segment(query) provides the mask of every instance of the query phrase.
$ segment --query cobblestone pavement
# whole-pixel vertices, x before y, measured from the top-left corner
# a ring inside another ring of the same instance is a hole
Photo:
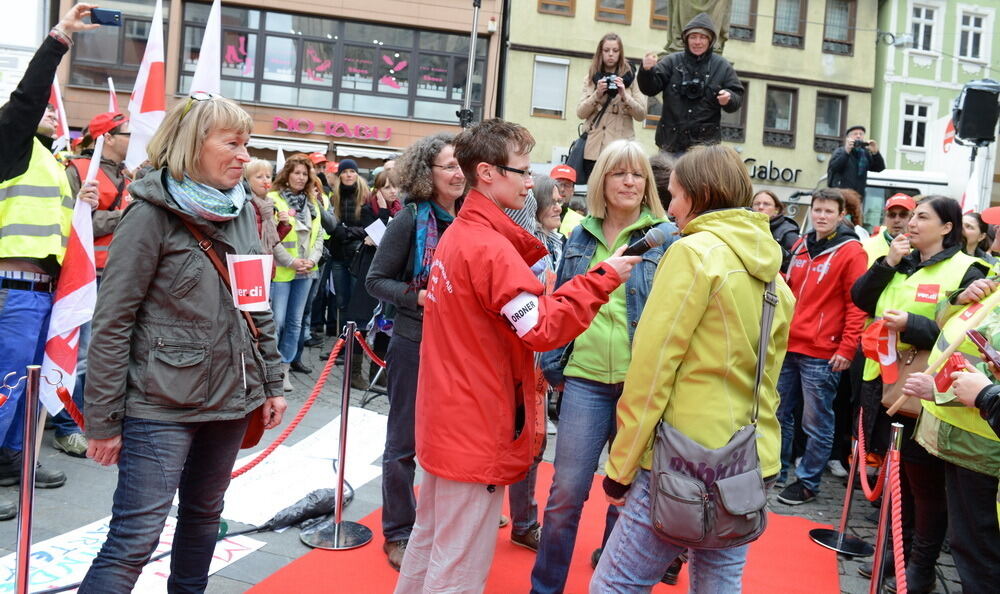
[[[845,479],[835,478],[827,472],[823,478],[822,488],[815,501],[797,506],[789,506],[777,501],[778,488],[773,489],[769,497],[770,508],[774,513],[803,517],[821,524],[826,524],[838,529],[843,506],[846,488]],[[876,538],[878,511],[865,497],[860,487],[856,484],[852,498],[851,511],[847,526],[847,533],[863,540],[874,546]],[[872,558],[853,558],[838,554],[841,592],[845,594],[866,594],[869,590],[870,580],[858,574],[858,568],[863,564],[872,562]],[[961,592],[961,587],[955,567],[946,545],[938,561],[938,579],[934,592],[947,594]],[[811,542],[807,546],[821,546]]]
[[[36,490],[33,541],[39,542],[109,515],[117,473],[115,468],[101,467],[88,460],[69,457],[52,449],[52,432],[46,430],[39,459],[45,467],[63,470],[68,476],[67,486],[59,489]],[[282,533],[264,532],[252,536],[267,543],[263,549],[210,577],[208,592],[215,594],[241,593],[310,550],[298,540],[298,530],[289,530]],[[845,489],[843,480],[828,475],[824,476],[823,489],[814,502],[794,507],[776,501],[777,488],[771,493],[771,508],[775,513],[805,517],[818,523],[837,526]],[[330,375],[313,408],[286,444],[290,445],[323,427],[340,413],[342,373],[338,366]],[[322,369],[319,354],[327,352],[333,340],[328,340],[325,347],[307,350],[306,362],[313,367],[313,374],[292,373],[291,378],[295,390],[287,395],[289,405],[285,425],[301,409]],[[856,490],[848,532],[873,544],[875,539],[875,510],[864,498],[860,490]],[[357,489],[353,503],[345,509],[345,520],[358,520],[382,505],[380,479],[375,479]],[[842,557],[839,562],[841,591],[846,594],[868,593],[868,580],[857,574],[857,568],[867,559],[850,559]],[[935,591],[941,593],[961,592],[952,558],[945,552],[939,562],[939,580]],[[16,542],[16,521],[0,522],[0,555],[12,552]],[[388,402],[385,394],[369,394],[364,408],[383,414],[388,412]],[[0,500],[16,500],[17,487],[0,488]],[[351,394],[351,406],[362,406],[365,394],[354,389]],[[553,461],[555,439],[549,439],[544,460]],[[257,450],[262,449],[277,436],[277,430],[267,433]],[[377,533],[371,546],[381,546],[381,535]],[[820,546],[807,541],[802,546]],[[780,584],[776,584],[774,592],[781,592]],[[231,530],[240,529],[241,525],[232,525]],[[538,493],[539,499],[544,499],[545,493]]]

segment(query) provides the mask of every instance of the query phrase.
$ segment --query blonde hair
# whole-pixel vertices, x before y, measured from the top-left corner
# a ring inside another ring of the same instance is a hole
[[[171,176],[180,182],[185,174],[194,171],[205,138],[214,130],[228,130],[249,134],[252,127],[252,119],[238,104],[224,97],[213,96],[203,100],[188,99],[178,102],[169,111],[147,146],[147,151],[150,163],[154,169],[167,168]]]
[[[371,192],[367,183],[363,177],[358,175],[356,181],[356,186],[354,215],[356,220],[360,218],[362,205],[367,201],[370,196]],[[342,184],[339,179],[339,173],[337,183],[333,184],[330,196],[334,212],[339,219],[343,220],[340,190]]]
[[[635,140],[619,139],[609,144],[601,153],[595,163],[588,186],[587,197],[588,214],[603,219],[606,215],[606,199],[604,193],[605,177],[614,169],[624,165],[642,174],[645,180],[643,191],[642,204],[650,210],[656,218],[665,218],[666,214],[658,196],[651,166],[641,144]]]
[[[248,181],[262,170],[267,170],[269,174],[273,176],[273,168],[271,162],[263,159],[254,158],[244,165],[244,179]]]

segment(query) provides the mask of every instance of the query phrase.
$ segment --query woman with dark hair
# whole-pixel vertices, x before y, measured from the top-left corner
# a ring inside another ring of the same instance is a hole
[[[941,330],[935,318],[938,303],[949,299],[954,292],[985,276],[987,267],[979,260],[962,252],[963,244],[961,206],[955,200],[941,196],[929,196],[919,201],[908,224],[907,233],[901,233],[893,239],[887,255],[876,260],[852,288],[852,301],[871,317],[885,320],[888,331],[898,333],[897,350],[904,354],[913,349],[931,351]],[[935,566],[947,529],[946,497],[944,487],[944,468],[941,460],[931,455],[912,438],[916,422],[915,413],[898,413],[890,419],[882,406],[883,383],[878,361],[866,360],[860,397],[864,420],[863,429],[869,452],[881,453],[887,450],[891,422],[899,422],[904,426],[901,452],[903,520],[903,547],[906,557],[908,590],[915,592],[929,592],[935,581]],[[955,303],[968,303],[967,297],[962,294]]]
[[[453,134],[440,133],[417,140],[400,158],[395,169],[405,206],[390,223],[374,256],[364,284],[369,293],[392,308],[393,332],[387,351],[388,396],[390,405],[385,448],[382,459],[382,515],[383,549],[391,566],[399,569],[414,524],[416,504],[413,488],[415,469],[415,407],[425,295],[430,269],[438,241],[454,219],[466,189],[465,177],[454,155]]]
[[[654,434],[661,421],[704,449],[724,447],[740,428],[749,424],[755,413],[755,380],[765,287],[773,281],[778,299],[768,341],[765,370],[760,386],[755,445],[763,479],[779,474],[780,427],[776,416],[778,397],[775,384],[783,361],[794,298],[779,274],[782,253],[770,236],[766,216],[749,210],[753,189],[745,165],[734,149],[721,145],[696,146],[679,159],[669,181],[672,198],[669,211],[682,234],[664,254],[647,299],[653,306],[645,309],[635,331],[630,364],[617,405],[617,430],[606,466],[604,489],[609,503],[623,507],[598,564],[590,586],[590,592],[648,592],[685,548],[658,537],[650,517],[656,478],[651,476]],[[689,570],[694,591],[738,593],[749,544],[718,550],[689,548]]]
[[[871,236],[865,227],[861,195],[853,189],[847,188],[838,188],[842,195],[845,203],[845,212],[850,221],[848,224],[845,220],[845,224],[852,226],[854,231],[862,241]]]
[[[963,215],[963,249],[964,253],[979,258],[992,267],[997,263],[997,259],[988,252],[991,242],[989,235],[989,229],[990,225],[984,221],[979,213],[973,212]]]
[[[664,211],[668,210],[671,197],[669,190],[669,180],[676,160],[670,155],[664,152],[660,152],[649,158],[651,169],[653,173],[653,182],[657,191],[661,205],[663,206]]]
[[[622,38],[614,33],[607,33],[599,42],[583,85],[581,97],[577,107],[577,116],[583,120],[585,129],[589,131],[584,152],[584,171],[578,175],[576,184],[586,184],[597,158],[608,144],[618,139],[635,139],[633,121],[643,122],[646,115],[646,98],[635,83],[635,74],[625,57]]]

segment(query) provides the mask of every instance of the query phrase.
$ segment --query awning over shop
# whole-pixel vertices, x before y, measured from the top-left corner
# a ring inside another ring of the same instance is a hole
[[[405,150],[400,148],[363,145],[342,143],[335,143],[336,149],[336,155],[339,160],[346,157],[363,158],[367,158],[381,160],[385,160],[399,156]]]
[[[282,149],[287,154],[299,152],[304,153],[321,152],[326,154],[327,142],[319,141],[310,141],[305,139],[259,135],[252,135],[249,142],[250,147],[259,149],[274,150]]]

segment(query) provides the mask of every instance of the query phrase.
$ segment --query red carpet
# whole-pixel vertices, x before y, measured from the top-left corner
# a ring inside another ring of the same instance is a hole
[[[808,531],[821,526],[805,519],[771,514],[765,535],[751,546],[744,577],[744,591],[748,593],[769,592],[820,594],[840,592],[836,554],[808,540]],[[386,593],[392,591],[398,574],[390,568],[381,549],[380,513],[378,509],[361,521],[375,533],[373,541],[364,547],[348,551],[313,550],[277,572],[249,591],[254,594],[321,593]],[[591,553],[599,544],[603,529],[605,505],[599,477],[595,477],[590,499],[585,506],[566,590],[567,594],[586,593],[592,572],[589,561]],[[494,561],[486,592],[493,594],[529,592],[531,571],[535,553],[509,543],[510,527],[500,529]],[[540,520],[552,475],[552,464],[544,463],[539,467],[537,491]],[[658,585],[653,592],[687,592],[687,570],[685,566],[677,586]]]

